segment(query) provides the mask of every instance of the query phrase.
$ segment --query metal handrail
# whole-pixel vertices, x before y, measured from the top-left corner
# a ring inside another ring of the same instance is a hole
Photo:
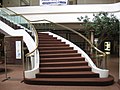
[[[30,30],[31,28],[33,33],[34,33],[35,40],[34,38],[36,45],[35,49],[25,55],[26,57],[26,61],[30,61],[28,59],[28,57],[33,57],[29,55],[33,54],[37,49],[38,47],[38,36],[37,32],[35,28],[30,22],[30,21],[20,14],[18,14],[11,10],[5,7],[4,8],[6,9],[13,13],[14,14],[9,14],[5,12],[7,14],[9,15],[7,16],[15,16],[13,15],[19,16],[24,19],[25,19],[28,24],[30,28]],[[5,72],[6,70],[5,75],[5,79],[2,81],[5,81],[11,78],[9,77],[7,77],[7,67],[6,58],[5,61]],[[25,77],[25,62],[23,57],[23,80]],[[28,67],[27,68],[28,70]],[[32,66],[32,68],[33,68],[33,67]]]
[[[29,20],[22,15],[21,14],[17,14],[17,13],[9,9],[8,8],[1,5],[0,6],[1,6],[6,9],[12,12],[17,16],[19,16],[25,19],[33,29],[32,29],[34,33],[35,31],[36,40],[35,44],[36,42],[36,46],[34,50],[30,52],[25,55],[27,57],[31,55],[36,49],[37,51],[38,45],[38,36],[37,32],[35,28],[31,23],[30,20]],[[13,16],[13,14],[11,15],[10,13],[9,15]]]
[[[105,69],[106,67],[106,53],[105,53],[99,49],[94,45],[92,44],[90,40],[85,37],[85,36],[78,32],[73,29],[63,25],[56,23],[53,22],[45,19],[41,20],[39,20],[31,21],[29,22],[38,22],[45,21],[56,25],[67,29],[67,30],[71,31],[76,34],[78,35],[87,41],[90,45],[92,47],[97,51],[102,54],[104,55],[100,55],[104,57],[105,63]]]

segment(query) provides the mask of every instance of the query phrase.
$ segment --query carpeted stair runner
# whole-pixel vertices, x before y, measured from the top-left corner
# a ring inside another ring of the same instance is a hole
[[[55,37],[52,36],[44,33],[39,33],[39,42],[40,60],[40,69],[39,67],[40,72],[36,74],[36,78],[32,78],[32,79],[25,78],[24,82],[28,84],[43,85],[62,85],[79,86],[104,86],[113,84],[114,80],[112,76],[110,76],[107,78],[99,78],[99,74],[97,73],[92,72],[91,68],[85,60],[85,58],[80,56],[82,55],[76,52],[78,51],[75,50],[64,42],[62,42]]]

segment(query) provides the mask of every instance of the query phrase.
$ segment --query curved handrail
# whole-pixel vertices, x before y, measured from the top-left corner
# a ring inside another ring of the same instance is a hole
[[[37,22],[46,21],[50,23],[52,23],[56,25],[60,26],[69,30],[75,33],[80,36],[88,42],[91,46],[92,47],[100,53],[102,53],[105,58],[106,54],[105,52],[104,54],[104,52],[100,50],[92,44],[90,40],[85,37],[85,36],[80,33],[79,33],[73,29],[70,28],[66,26],[56,23],[53,22],[45,19],[41,20],[39,20],[31,21],[29,22]]]
[[[33,27],[32,31],[33,30],[34,33],[35,31],[36,40],[35,44],[36,42],[36,46],[34,50],[30,52],[25,55],[27,57],[31,55],[36,49],[37,51],[38,45],[38,36],[37,32],[35,28],[31,23],[30,20],[29,20],[22,15],[21,14],[17,14],[17,13],[9,9],[8,8],[1,5],[0,6],[1,6],[6,9],[13,13],[17,16],[21,16],[23,18],[28,22],[31,27],[32,29]],[[12,16],[14,15],[9,14]]]

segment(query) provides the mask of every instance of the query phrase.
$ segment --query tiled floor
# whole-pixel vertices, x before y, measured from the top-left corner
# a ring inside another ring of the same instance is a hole
[[[120,86],[116,83],[118,80],[118,57],[114,56],[113,55],[111,59],[111,56],[108,61],[108,69],[110,70],[110,74],[114,76],[115,80],[115,83],[113,85],[109,86],[55,86],[39,85],[28,85],[24,83],[21,83],[22,79],[23,81],[22,65],[8,65],[9,73],[8,71],[8,76],[12,78],[4,82],[1,82],[5,77],[6,76],[2,73],[0,73],[0,86],[0,90],[120,90]]]

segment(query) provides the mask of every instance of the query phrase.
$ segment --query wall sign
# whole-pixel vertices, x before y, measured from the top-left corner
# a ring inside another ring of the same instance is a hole
[[[105,43],[104,41],[104,49],[106,53],[106,54],[110,54],[111,48],[111,42],[110,41],[106,41]]]
[[[15,43],[16,47],[16,59],[21,59],[22,58],[21,55],[21,41],[16,41],[16,45]]]
[[[40,0],[40,5],[67,5],[68,0]]]

